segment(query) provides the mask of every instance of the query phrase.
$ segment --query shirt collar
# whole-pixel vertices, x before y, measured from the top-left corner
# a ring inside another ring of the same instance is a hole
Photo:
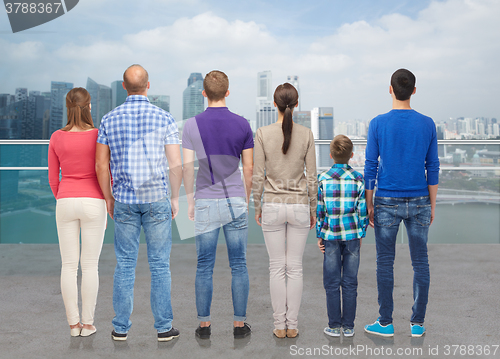
[[[126,102],[133,101],[145,101],[149,102],[149,100],[146,96],[140,95],[131,95],[126,97]]]
[[[331,167],[336,168],[342,168],[351,169],[351,165],[350,167],[349,164],[335,164]]]

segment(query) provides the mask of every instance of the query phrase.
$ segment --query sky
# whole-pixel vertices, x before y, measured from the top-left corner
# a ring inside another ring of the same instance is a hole
[[[251,120],[255,119],[257,72],[271,70],[274,88],[285,81],[287,75],[299,75],[301,109],[305,110],[325,106],[333,106],[335,121],[368,120],[391,109],[389,84],[391,74],[399,68],[407,68],[417,76],[417,91],[411,102],[412,107],[439,122],[458,117],[500,117],[499,85],[500,31],[500,1],[494,0],[311,0],[307,2],[296,0],[236,1],[220,0],[81,0],[77,6],[65,15],[38,27],[13,34],[5,12],[0,13],[0,93],[14,93],[16,88],[25,86],[29,90],[50,91],[50,81],[66,81],[85,88],[87,76],[109,87],[112,81],[121,80],[123,72],[130,64],[139,63],[149,71],[151,85],[150,94],[171,96],[171,113],[180,121],[182,117],[182,93],[192,72],[205,74],[214,69],[224,71],[229,77],[231,93],[227,100],[229,109]]]

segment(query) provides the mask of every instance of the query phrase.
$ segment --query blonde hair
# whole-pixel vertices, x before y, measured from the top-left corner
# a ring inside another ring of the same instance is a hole
[[[79,87],[71,89],[66,96],[67,118],[67,125],[61,129],[64,131],[69,131],[75,126],[84,130],[94,128],[94,126],[91,114],[90,105],[91,98],[89,92],[84,88]]]
[[[343,135],[336,135],[330,144],[330,152],[335,163],[343,164],[347,164],[351,157],[353,149],[353,145],[351,140],[347,136]]]

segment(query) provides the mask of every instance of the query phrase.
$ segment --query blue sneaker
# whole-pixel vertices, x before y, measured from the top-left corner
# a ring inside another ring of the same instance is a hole
[[[422,337],[424,334],[426,330],[423,324],[411,324],[411,336],[414,337]]]
[[[364,328],[366,333],[374,334],[385,337],[390,337],[394,336],[394,328],[392,323],[384,326],[380,324],[379,319],[374,323],[369,325],[366,325]]]
[[[345,328],[344,327],[342,331],[345,338],[346,337],[350,337],[354,336],[354,329]]]
[[[324,329],[324,333],[330,336],[335,337],[340,337],[341,333],[341,328],[331,328],[327,327]]]

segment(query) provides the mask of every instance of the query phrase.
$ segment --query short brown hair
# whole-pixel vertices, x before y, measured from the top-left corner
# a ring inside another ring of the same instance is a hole
[[[144,92],[147,88],[149,79],[148,73],[141,65],[135,64],[127,68],[123,75],[124,84],[128,94],[136,94]]]
[[[351,141],[347,136],[343,135],[338,135],[330,142],[330,152],[335,163],[346,164],[348,163],[352,155],[353,145]]]
[[[227,75],[223,72],[215,70],[208,73],[205,77],[203,83],[204,90],[207,96],[210,101],[218,101],[224,98],[229,87],[229,81]]]

